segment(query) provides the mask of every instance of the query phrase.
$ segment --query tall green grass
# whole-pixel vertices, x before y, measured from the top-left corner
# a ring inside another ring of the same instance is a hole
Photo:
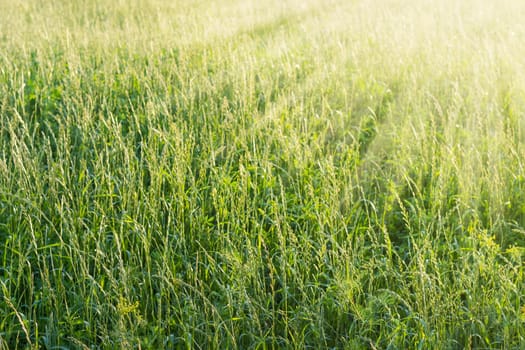
[[[402,0],[316,1],[143,1],[0,1],[0,348],[16,349],[103,348],[208,348],[475,349],[488,348],[519,349],[525,347],[524,259],[525,255],[525,60],[525,5],[518,1],[416,1]]]

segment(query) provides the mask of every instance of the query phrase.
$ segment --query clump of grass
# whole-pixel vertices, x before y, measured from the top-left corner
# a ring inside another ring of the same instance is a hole
[[[525,250],[523,193],[523,82],[520,71],[523,4],[508,0],[495,7],[487,1],[455,3],[399,0],[386,3],[330,1],[247,2],[243,1],[188,3],[138,0],[124,3],[60,1],[49,4],[16,1],[0,4],[0,274],[0,348],[380,348],[523,348],[524,342],[523,258]]]

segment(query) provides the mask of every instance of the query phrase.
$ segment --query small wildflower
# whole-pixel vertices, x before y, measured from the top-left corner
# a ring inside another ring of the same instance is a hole
[[[117,308],[120,313],[123,314],[135,313],[139,307],[139,302],[137,301],[134,303],[130,303],[125,299],[121,297],[118,303]]]

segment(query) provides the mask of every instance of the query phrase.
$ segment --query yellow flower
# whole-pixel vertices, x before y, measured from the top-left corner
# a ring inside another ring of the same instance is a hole
[[[118,311],[122,314],[127,314],[136,312],[139,307],[139,301],[134,302],[136,303],[131,303],[129,302],[125,299],[121,297],[118,302],[117,307]]]

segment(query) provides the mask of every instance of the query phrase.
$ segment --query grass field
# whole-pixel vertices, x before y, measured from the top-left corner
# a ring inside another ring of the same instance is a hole
[[[525,349],[525,2],[516,0],[267,0],[173,0],[0,0],[0,349]]]

